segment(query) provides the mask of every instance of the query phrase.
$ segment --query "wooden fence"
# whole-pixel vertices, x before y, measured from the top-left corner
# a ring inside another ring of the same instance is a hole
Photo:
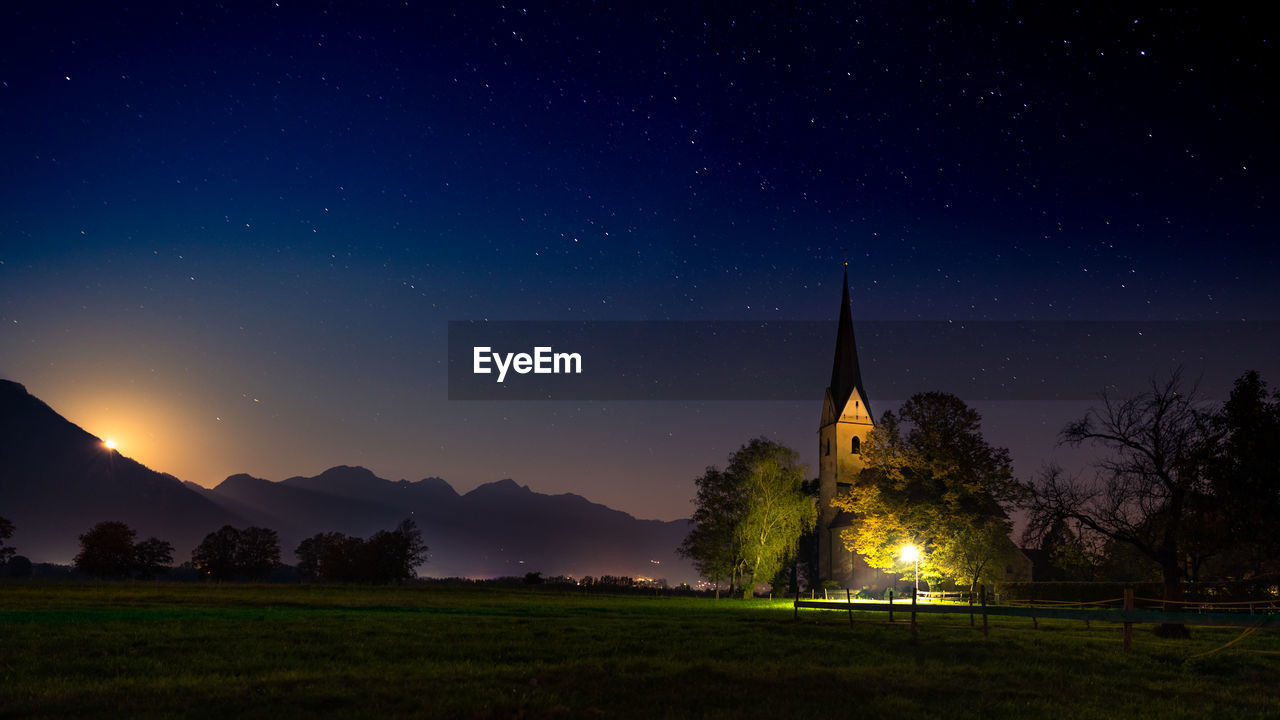
[[[1062,619],[1083,621],[1086,625],[1092,621],[1119,623],[1124,627],[1123,642],[1125,651],[1131,650],[1131,625],[1138,623],[1249,627],[1280,627],[1280,601],[1264,601],[1221,603],[1197,603],[1186,605],[1180,611],[1137,607],[1137,600],[1159,605],[1162,601],[1149,598],[1135,598],[1132,590],[1126,590],[1124,597],[1091,603],[1057,603],[1051,602],[996,605],[987,603],[985,590],[979,593],[982,602],[976,605],[971,597],[968,604],[939,604],[917,601],[914,597],[907,601],[872,602],[854,601],[848,593],[844,600],[806,600],[798,598],[794,601],[795,614],[798,620],[800,609],[846,610],[852,625],[854,612],[887,612],[892,623],[895,613],[909,614],[913,635],[916,630],[916,614],[970,615],[970,625],[975,625],[977,617],[981,616],[984,635],[988,628],[988,616],[1031,618],[1033,626],[1038,626],[1038,619]],[[1108,607],[1114,603],[1120,603],[1120,607]]]

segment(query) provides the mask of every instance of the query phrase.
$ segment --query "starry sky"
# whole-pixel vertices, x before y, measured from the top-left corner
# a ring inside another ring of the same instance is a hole
[[[1133,12],[1091,8],[829,3],[724,4],[283,3],[7,3],[0,23],[0,372],[141,463],[209,487],[237,471],[274,479],[357,463],[391,479],[442,476],[460,490],[509,476],[542,492],[574,492],[643,517],[672,519],[689,513],[694,476],[760,434],[791,444],[816,468],[815,432],[826,377],[814,377],[813,402],[449,401],[445,371],[449,320],[831,320],[833,343],[843,264],[848,260],[855,321],[1277,321],[1277,87],[1274,23],[1222,9]],[[1021,475],[1054,454],[1054,433],[1087,402],[982,404],[989,440],[1012,448]],[[880,410],[902,399],[878,397],[871,374],[867,391]]]

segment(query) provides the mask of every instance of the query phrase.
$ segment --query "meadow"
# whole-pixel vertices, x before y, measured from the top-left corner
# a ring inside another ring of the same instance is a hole
[[[845,612],[803,610],[795,621],[790,601],[590,595],[545,588],[511,589],[417,585],[398,587],[292,585],[0,582],[0,717],[313,717],[758,717],[1123,718],[1280,717],[1280,631],[1195,627],[1192,640],[1162,640],[1139,625],[1132,653],[1122,653],[1118,626],[1064,621],[993,618],[988,638],[959,616],[922,616],[915,639],[902,615],[891,625],[883,613],[855,614],[853,626]]]

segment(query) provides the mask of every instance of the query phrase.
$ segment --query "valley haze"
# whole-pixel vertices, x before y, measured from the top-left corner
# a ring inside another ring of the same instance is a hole
[[[17,526],[11,543],[35,562],[69,562],[78,549],[78,536],[100,520],[119,520],[128,523],[143,538],[154,535],[175,545],[175,564],[189,559],[191,549],[206,535],[224,525],[269,527],[280,534],[283,563],[292,564],[297,543],[315,533],[335,531],[363,538],[412,517],[429,549],[431,559],[417,570],[422,576],[483,578],[541,572],[546,575],[614,575],[666,579],[669,583],[694,582],[697,574],[675,551],[688,530],[688,520],[642,520],[574,494],[546,495],[509,479],[486,483],[461,495],[442,478],[430,477],[417,481],[383,479],[364,467],[337,466],[311,477],[295,476],[276,482],[246,474],[232,475],[211,489],[150,469],[105,446],[103,440],[70,423],[16,382],[0,381],[0,512]]]

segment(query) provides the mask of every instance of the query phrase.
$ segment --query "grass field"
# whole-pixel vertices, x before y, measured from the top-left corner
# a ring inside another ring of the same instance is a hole
[[[889,623],[883,614],[856,615],[852,629],[844,612],[802,611],[796,622],[789,602],[602,596],[466,587],[382,587],[165,584],[52,584],[0,582],[0,717],[274,717],[475,717],[1070,718],[1280,717],[1280,632],[1264,629],[1241,638],[1241,628],[1197,628],[1190,641],[1161,640],[1139,625],[1132,654],[1121,653],[1120,628],[1071,622],[994,619],[988,639],[961,617],[923,616],[914,642],[906,622]]]

